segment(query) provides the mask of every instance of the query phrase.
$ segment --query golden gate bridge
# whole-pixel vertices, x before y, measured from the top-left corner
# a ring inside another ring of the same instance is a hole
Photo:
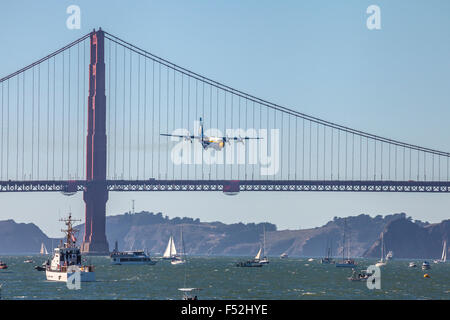
[[[109,191],[218,191],[232,194],[244,191],[441,192],[450,192],[449,153],[394,140],[329,122],[259,98],[191,71],[155,55],[99,28],[43,58],[15,72],[0,79],[1,130],[0,135],[0,192],[61,192],[68,194],[83,192],[86,209],[85,233],[81,249],[86,253],[108,253],[105,231],[106,204]],[[230,143],[222,151],[203,150],[199,144],[188,141],[171,141],[160,133],[197,134],[195,121],[202,117],[211,135],[263,136],[263,139],[242,143]]]

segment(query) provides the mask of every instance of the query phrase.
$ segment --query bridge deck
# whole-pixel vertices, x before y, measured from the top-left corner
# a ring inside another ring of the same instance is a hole
[[[100,183],[105,185],[109,191],[224,191],[224,185],[238,187],[240,191],[336,191],[359,192],[418,192],[437,193],[450,192],[450,181],[349,181],[325,180],[323,181],[315,180],[199,180],[109,180],[97,182],[81,180],[67,181],[69,180],[49,181],[0,181],[0,192],[77,192],[84,191],[86,187],[90,184]]]

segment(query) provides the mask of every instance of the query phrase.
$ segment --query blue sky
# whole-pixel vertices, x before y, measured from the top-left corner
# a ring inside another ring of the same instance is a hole
[[[450,128],[447,123],[450,116],[450,92],[449,88],[450,57],[450,1],[362,1],[236,1],[55,1],[15,1],[2,4],[0,8],[0,76],[7,75],[96,28],[100,27],[138,46],[194,71],[254,95],[299,111],[357,129],[427,147],[450,152]],[[117,214],[130,209],[132,199],[136,199],[136,210],[160,211],[170,216],[190,216],[204,221],[243,222],[269,221],[278,225],[280,229],[318,226],[335,217],[365,213],[372,215],[403,211],[417,219],[437,222],[449,217],[450,199],[449,195],[328,193],[244,193],[234,197],[227,197],[219,193],[111,193],[108,205],[108,214]],[[58,194],[10,194],[0,194],[0,219],[12,218],[21,222],[34,222],[53,237],[60,234],[58,218],[70,208],[79,219],[85,216],[81,194],[68,198]],[[66,7],[75,3],[81,7],[81,30],[66,29]],[[368,30],[366,26],[366,8],[373,3],[381,7],[381,30]]]

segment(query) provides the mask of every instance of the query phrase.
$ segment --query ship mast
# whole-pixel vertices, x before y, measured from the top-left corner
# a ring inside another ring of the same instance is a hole
[[[80,220],[72,219],[71,214],[70,212],[68,218],[64,219],[60,219],[60,221],[64,222],[66,224],[67,228],[67,229],[60,230],[66,234],[66,243],[64,244],[65,248],[70,248],[75,246],[76,239],[74,234],[80,230],[73,228],[73,224],[71,224],[75,221],[82,221]]]

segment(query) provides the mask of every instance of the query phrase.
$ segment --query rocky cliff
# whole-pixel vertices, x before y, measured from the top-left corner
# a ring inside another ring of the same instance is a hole
[[[442,253],[443,241],[446,240],[449,244],[450,228],[450,220],[445,220],[437,224],[421,225],[413,222],[409,219],[403,218],[390,222],[384,229],[384,244],[387,251],[392,250],[396,258],[413,258],[432,259],[440,258]],[[381,251],[381,235],[363,255],[367,257],[380,257]]]

